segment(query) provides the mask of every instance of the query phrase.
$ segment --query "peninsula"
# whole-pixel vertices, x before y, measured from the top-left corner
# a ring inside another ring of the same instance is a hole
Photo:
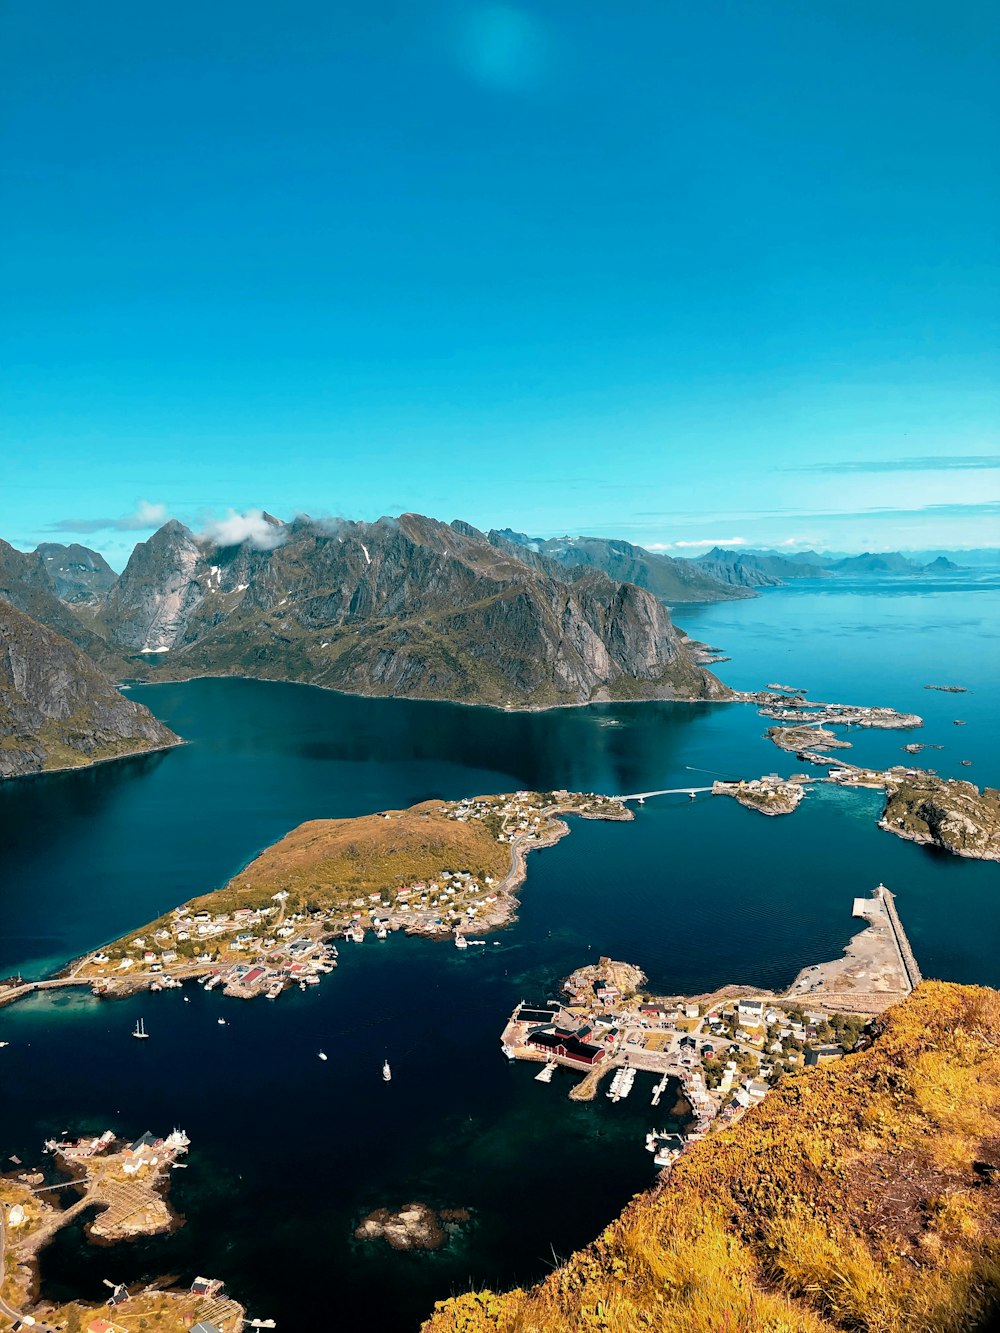
[[[98,995],[110,997],[179,986],[186,980],[203,979],[208,989],[221,985],[225,993],[245,1000],[262,994],[274,999],[288,986],[316,984],[337,966],[337,939],[361,944],[366,937],[384,940],[394,931],[452,940],[459,949],[483,943],[466,937],[498,929],[514,918],[529,851],[552,845],[570,831],[564,816],[613,820],[632,820],[632,812],[618,799],[562,790],[545,793],[523,792],[455,801],[428,801],[401,811],[386,811],[350,819],[309,821],[263,852],[222,888],[195,898],[71,965],[61,976],[43,982],[12,983],[0,989],[0,1005],[39,989],[86,984]]]

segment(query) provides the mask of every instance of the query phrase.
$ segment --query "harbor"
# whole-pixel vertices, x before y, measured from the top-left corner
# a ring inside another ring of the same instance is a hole
[[[650,1130],[646,1143],[657,1166],[669,1167],[686,1144],[721,1126],[740,1120],[781,1078],[842,1058],[863,1043],[869,1020],[909,994],[922,978],[889,890],[880,883],[870,896],[854,899],[853,914],[867,924],[845,947],[843,959],[804,967],[783,994],[743,986],[727,986],[706,997],[652,995],[643,989],[644,975],[638,967],[606,958],[579,968],[560,984],[564,999],[536,1006],[522,1001],[513,1010],[501,1034],[501,1049],[508,1060],[542,1063],[536,1082],[551,1083],[558,1069],[581,1075],[567,1094],[575,1101],[592,1101],[606,1082],[605,1095],[614,1105],[632,1095],[649,1096],[651,1108],[658,1108],[673,1083],[675,1100],[670,1110],[680,1129]]]

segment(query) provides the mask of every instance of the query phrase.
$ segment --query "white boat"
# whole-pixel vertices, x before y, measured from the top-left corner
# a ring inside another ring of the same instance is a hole
[[[474,939],[472,940],[467,940],[467,944],[473,946],[486,946],[486,940],[480,940]]]
[[[455,942],[455,947],[463,950],[468,947],[468,941],[462,935],[456,935]]]
[[[384,925],[379,925],[375,931],[376,938],[380,940],[385,940],[388,936],[388,931]]]
[[[651,1103],[654,1106],[658,1106],[662,1093],[666,1090],[669,1077],[665,1072],[660,1081],[654,1086]]]
[[[140,1017],[132,1033],[132,1037],[139,1039],[148,1039],[149,1034],[145,1030],[143,1021]]]
[[[319,1059],[323,1061],[327,1061],[328,1057],[324,1051],[320,1050],[318,1054]]]
[[[382,1075],[383,1081],[387,1082],[391,1081],[392,1074],[388,1060],[386,1059],[383,1064],[382,1071]]]
[[[5,1048],[10,1045],[8,1041],[0,1041],[0,1048]]]
[[[185,1003],[190,1003],[190,997],[186,996],[183,999]]]
[[[220,1016],[217,1020],[218,1025],[226,1025],[226,1019]]]

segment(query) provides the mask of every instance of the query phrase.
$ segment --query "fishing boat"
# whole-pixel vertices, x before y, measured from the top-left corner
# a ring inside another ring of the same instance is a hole
[[[320,1050],[318,1053],[318,1058],[323,1061],[327,1061],[328,1057],[324,1051]]]
[[[143,1020],[140,1018],[137,1022],[132,1034],[133,1037],[139,1039],[148,1039],[149,1034],[145,1031]]]
[[[386,1059],[383,1064],[382,1071],[382,1075],[383,1081],[387,1082],[391,1081],[392,1075],[390,1066],[388,1060]]]

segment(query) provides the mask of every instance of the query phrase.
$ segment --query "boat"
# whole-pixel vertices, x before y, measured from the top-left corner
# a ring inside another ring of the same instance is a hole
[[[471,946],[485,946],[487,941],[478,939],[474,939],[472,940],[467,940],[466,943]]]
[[[185,1003],[190,1003],[190,997],[186,996],[183,999]]]
[[[455,947],[463,950],[468,947],[468,942],[462,935],[456,935],[455,942]]]
[[[10,1045],[8,1041],[0,1041],[0,1048],[5,1048]]]
[[[380,940],[385,940],[388,936],[388,931],[384,925],[379,925],[375,931],[376,938]]]
[[[388,1060],[386,1059],[383,1064],[382,1071],[382,1075],[383,1081],[387,1082],[391,1081],[392,1074],[391,1073],[391,1069]]]
[[[217,1020],[218,1025],[226,1025],[226,1021],[224,1017],[219,1017]]]
[[[318,1054],[319,1059],[323,1061],[327,1061],[328,1057],[324,1051],[320,1050]]]
[[[651,1103],[654,1106],[658,1106],[662,1093],[666,1090],[669,1079],[669,1075],[664,1073],[660,1081],[654,1086]]]
[[[149,1034],[145,1031],[143,1020],[140,1018],[137,1022],[132,1034],[133,1037],[139,1039],[148,1039]]]

